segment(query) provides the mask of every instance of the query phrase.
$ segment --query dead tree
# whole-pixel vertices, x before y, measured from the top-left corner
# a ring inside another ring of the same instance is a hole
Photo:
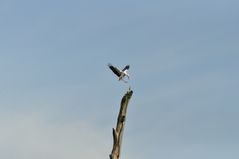
[[[133,92],[129,87],[129,89],[125,94],[122,99],[121,102],[120,110],[118,115],[117,124],[115,130],[113,127],[113,148],[111,154],[109,155],[110,157],[110,159],[119,159],[120,157],[121,147],[123,135],[123,133],[126,117],[127,109],[129,101],[133,93]]]

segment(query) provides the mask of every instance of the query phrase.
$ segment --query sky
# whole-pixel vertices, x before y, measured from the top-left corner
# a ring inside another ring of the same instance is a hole
[[[239,83],[238,63],[239,57],[239,2],[235,0],[181,0],[160,1],[124,0],[117,1],[111,0],[39,0],[0,0],[0,134],[0,158],[9,159],[80,159],[92,159],[107,158],[112,149],[112,129],[115,125],[121,99],[130,86],[134,93],[129,104],[127,118],[124,133],[121,158],[141,159],[150,158],[179,159],[227,159],[239,159],[239,122]],[[130,81],[126,84],[117,80],[117,78],[107,67],[108,62],[122,69],[126,64],[130,64]]]

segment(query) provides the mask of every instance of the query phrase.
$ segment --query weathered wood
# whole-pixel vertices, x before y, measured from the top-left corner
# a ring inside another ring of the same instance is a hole
[[[122,139],[123,137],[123,133],[126,117],[127,109],[129,101],[133,93],[133,91],[129,88],[130,89],[126,92],[121,101],[120,111],[119,112],[117,120],[116,129],[113,128],[113,148],[111,154],[109,155],[110,157],[110,159],[119,159],[121,150]]]

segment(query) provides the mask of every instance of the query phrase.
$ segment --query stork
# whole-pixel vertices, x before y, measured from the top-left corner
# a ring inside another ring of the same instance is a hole
[[[129,80],[129,74],[127,73],[128,69],[129,71],[130,65],[127,65],[121,70],[109,63],[108,66],[112,71],[114,74],[118,76],[118,80],[120,81],[121,80],[125,82],[126,83],[128,82],[124,80],[124,77],[127,76]]]

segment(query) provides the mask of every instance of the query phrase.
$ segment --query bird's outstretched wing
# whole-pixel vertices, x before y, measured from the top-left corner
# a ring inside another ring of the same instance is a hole
[[[119,77],[121,76],[121,71],[120,70],[109,63],[108,66],[114,73],[115,74]]]
[[[130,67],[130,65],[126,65],[123,69],[122,71],[128,70]]]

